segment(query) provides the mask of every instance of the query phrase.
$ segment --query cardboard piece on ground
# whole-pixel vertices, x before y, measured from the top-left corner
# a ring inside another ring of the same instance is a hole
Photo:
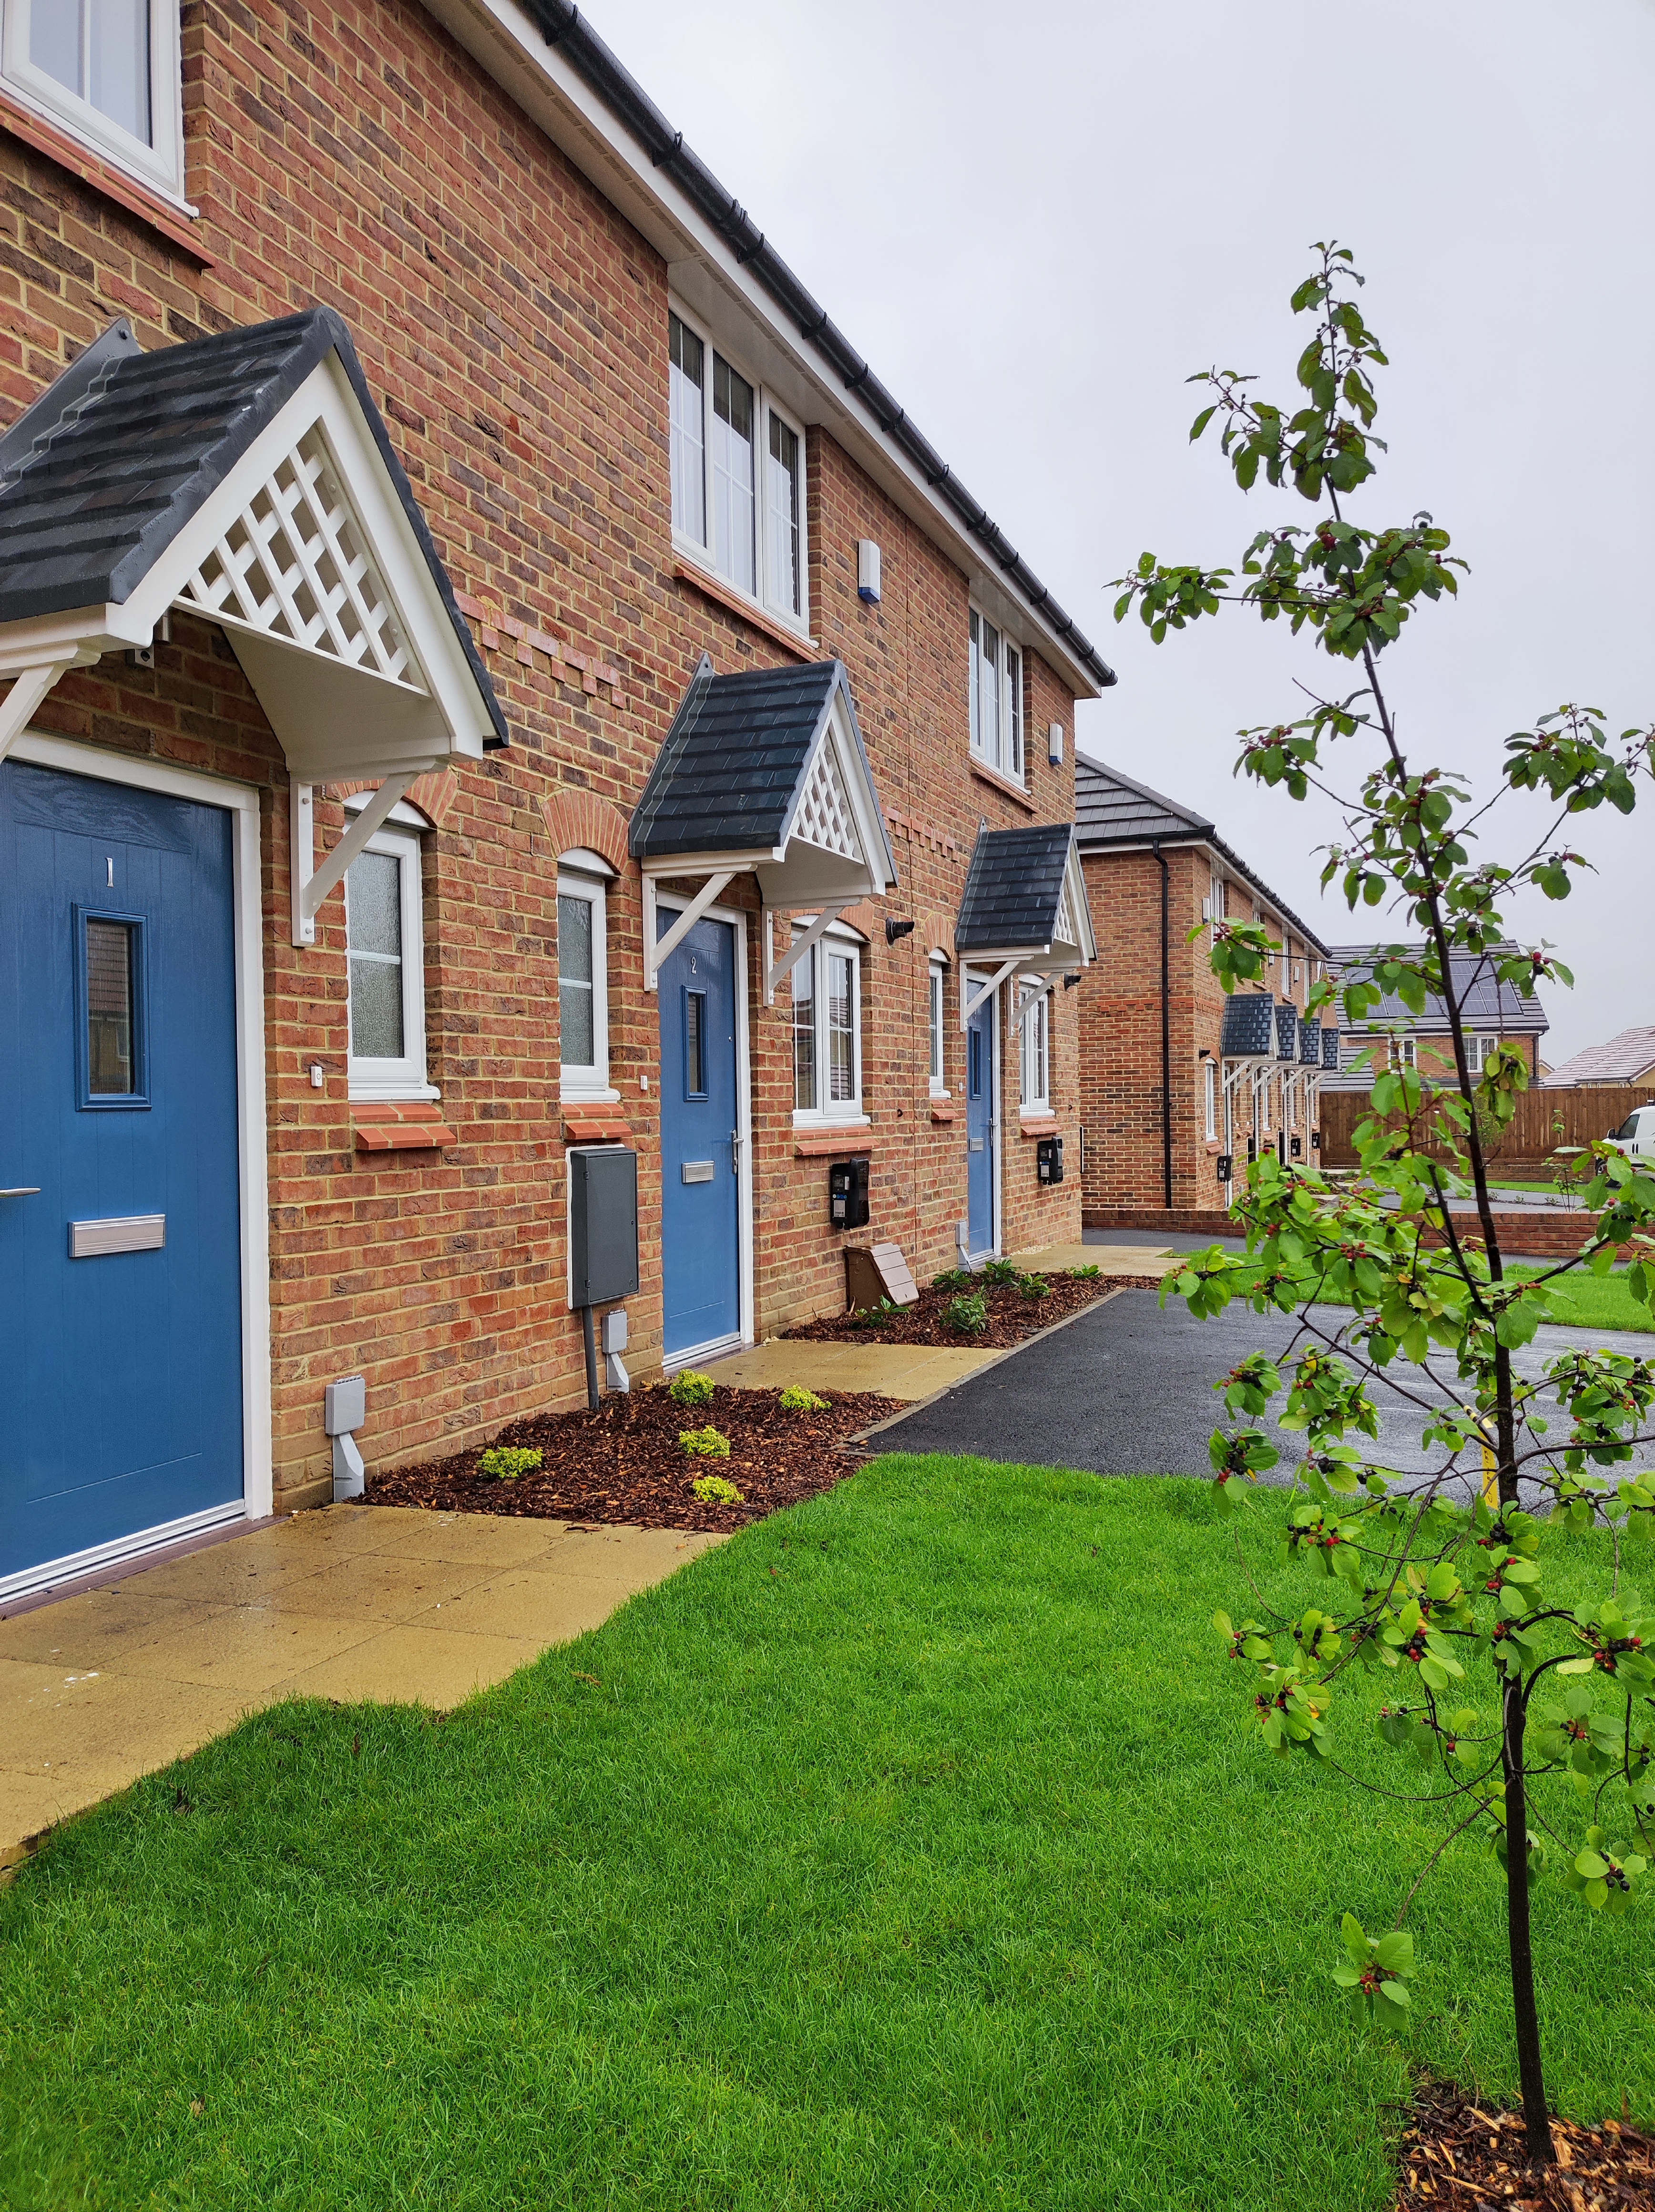
[[[912,1273],[900,1247],[893,1243],[882,1243],[869,1249],[847,1248],[845,1252],[847,1309],[852,1311],[874,1307],[886,1297],[899,1307],[916,1303],[918,1293]]]

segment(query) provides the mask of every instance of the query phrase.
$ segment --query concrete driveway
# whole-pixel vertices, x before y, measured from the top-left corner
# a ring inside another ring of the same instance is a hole
[[[1161,1310],[1156,1291],[1127,1289],[879,1431],[885,1449],[977,1455],[1004,1462],[1072,1468],[1116,1474],[1161,1474],[1208,1476],[1208,1438],[1222,1414],[1222,1401],[1210,1385],[1252,1350],[1284,1351],[1294,1332],[1289,1320],[1235,1305],[1209,1322],[1193,1319],[1181,1301]],[[1535,1376],[1558,1353],[1587,1345],[1655,1358],[1655,1335],[1546,1328],[1516,1357],[1521,1371]],[[1380,1448],[1394,1466],[1420,1468],[1425,1458],[1409,1446],[1418,1418],[1383,1420]],[[1286,1480],[1303,1451],[1298,1437],[1274,1435],[1283,1457],[1276,1476]],[[1342,1309],[1323,1308],[1330,1327],[1347,1317]],[[1398,1370],[1410,1387],[1422,1380],[1416,1370]],[[1638,1463],[1655,1465],[1655,1449],[1645,1448]]]

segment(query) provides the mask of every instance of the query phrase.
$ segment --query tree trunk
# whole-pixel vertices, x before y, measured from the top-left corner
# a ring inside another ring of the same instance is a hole
[[[1502,1695],[1502,1759],[1505,1796],[1508,1951],[1525,2141],[1532,2164],[1549,2165],[1555,2157],[1546,2098],[1534,1984],[1530,1916],[1530,1894],[1524,1757],[1526,1707],[1520,1681],[1507,1681]]]

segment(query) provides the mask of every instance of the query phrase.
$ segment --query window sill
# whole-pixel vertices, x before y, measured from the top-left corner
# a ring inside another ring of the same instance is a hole
[[[801,1158],[854,1157],[868,1154],[876,1144],[870,1124],[854,1125],[837,1129],[823,1129],[819,1124],[811,1128],[795,1127],[793,1157]]]
[[[572,1085],[566,1080],[560,1089],[560,1103],[564,1109],[577,1110],[620,1104],[621,1093],[612,1087],[582,1087]]]
[[[931,1107],[931,1121],[935,1126],[945,1126],[954,1124],[957,1119],[955,1108],[933,1101]]]
[[[674,556],[673,571],[676,579],[687,583],[705,597],[808,662],[822,658],[820,642],[790,627],[707,568],[680,554]]]
[[[1055,1115],[1046,1112],[1020,1113],[1019,1122],[1020,1136],[1024,1139],[1036,1139],[1058,1134],[1058,1124]]]
[[[217,266],[216,258],[203,249],[192,218],[70,134],[21,103],[9,89],[0,89],[0,127],[51,160],[73,177],[123,208],[190,256],[204,272]]]
[[[433,1149],[458,1143],[457,1132],[442,1122],[438,1108],[425,1103],[352,1103],[355,1150],[361,1153]]]
[[[1028,812],[1033,813],[1036,811],[1035,802],[1024,787],[988,766],[973,755],[970,757],[969,765],[972,775],[994,789],[1010,798]]]
[[[352,1104],[433,1104],[441,1098],[440,1090],[429,1084],[385,1080],[379,1081],[358,1074],[349,1079],[348,1095]]]

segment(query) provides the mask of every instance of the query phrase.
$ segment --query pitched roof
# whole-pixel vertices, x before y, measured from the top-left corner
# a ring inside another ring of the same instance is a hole
[[[507,726],[428,530],[365,380],[346,324],[333,310],[321,306],[298,314],[143,353],[125,321],[118,321],[42,393],[0,441],[0,624],[125,601],[330,350],[337,355],[452,623],[493,725],[492,745],[506,744]]]
[[[1081,848],[1084,853],[1158,844],[1206,844],[1317,952],[1325,957],[1328,948],[1244,860],[1219,836],[1211,820],[1076,750],[1076,829]]]
[[[1034,823],[996,830],[981,830],[974,848],[955,931],[955,949],[959,955],[1042,950],[1060,940],[1076,942],[1065,931],[1079,931],[1084,925],[1064,913],[1065,886],[1074,842],[1073,823]]]
[[[1655,1024],[1628,1028],[1606,1042],[1581,1050],[1554,1069],[1545,1079],[1549,1086],[1623,1083],[1638,1080],[1655,1068]]]
[[[717,675],[704,655],[663,744],[631,820],[628,848],[638,859],[713,853],[770,853],[784,844],[793,825],[802,783],[837,696],[841,698],[858,769],[871,793],[871,773],[855,717],[847,671],[838,659]],[[896,874],[887,838],[882,855],[888,879]]]
[[[1460,996],[1463,1018],[1469,1026],[1506,1036],[1544,1035],[1550,1024],[1537,994],[1526,994],[1499,979],[1494,970],[1494,952],[1508,953],[1518,948],[1504,941],[1482,957],[1458,950],[1451,955],[1456,989]],[[1386,994],[1362,1026],[1370,1029],[1400,1028],[1420,1033],[1446,1032],[1449,1027],[1446,1008],[1440,997],[1428,996],[1422,1016],[1414,1016],[1394,994]],[[1330,947],[1330,959],[1340,985],[1352,971],[1361,975],[1367,963],[1385,948],[1372,944]]]

